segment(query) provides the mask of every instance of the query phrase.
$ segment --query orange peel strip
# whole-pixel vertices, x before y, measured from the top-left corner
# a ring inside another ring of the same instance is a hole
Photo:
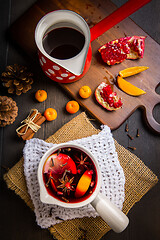
[[[145,94],[146,92],[139,88],[135,86],[129,82],[123,79],[122,77],[118,76],[117,79],[117,83],[120,89],[129,95],[134,96],[139,96]]]

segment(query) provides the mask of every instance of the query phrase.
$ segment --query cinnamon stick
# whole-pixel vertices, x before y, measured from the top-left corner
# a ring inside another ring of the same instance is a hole
[[[34,135],[36,131],[36,129],[34,132],[34,128],[32,131],[32,129],[29,124],[31,124],[27,121],[26,123],[26,119],[23,122],[27,124],[22,125],[22,129],[20,126],[16,131],[17,131],[17,135],[23,139],[23,140],[27,140],[31,139]],[[34,123],[39,126],[47,119],[43,116],[41,114],[37,109],[31,109],[34,111],[26,118],[30,119],[34,118],[33,119],[35,120],[30,120]],[[27,132],[26,130],[27,127]],[[35,119],[34,117],[35,115]],[[38,128],[37,129],[38,131]]]
[[[19,133],[24,133],[26,129],[27,126],[22,127],[19,131]],[[41,114],[40,112],[38,115],[37,113],[36,119],[35,117],[34,122],[37,121]],[[36,111],[33,111],[30,116],[31,119],[36,113]],[[21,137],[21,135],[17,133],[18,137]]]
[[[23,140],[28,140],[32,138],[34,135],[35,133],[30,127],[25,134],[21,136]],[[36,119],[35,117],[34,123],[40,126],[46,119],[45,117],[40,114],[37,120]]]
[[[35,133],[33,133],[26,139],[24,140],[28,140],[32,139]]]

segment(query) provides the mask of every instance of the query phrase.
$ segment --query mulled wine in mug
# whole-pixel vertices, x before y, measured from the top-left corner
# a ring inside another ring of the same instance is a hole
[[[103,195],[99,193],[100,188],[101,184],[101,174],[99,166],[97,161],[90,151],[83,147],[76,144],[66,144],[64,143],[50,149],[45,153],[41,160],[39,164],[38,171],[38,179],[40,187],[40,198],[42,202],[50,204],[55,204],[67,208],[78,208],[90,203],[104,220],[105,220],[114,231],[119,232],[123,231],[128,225],[129,221],[126,215],[121,211],[113,204]]]

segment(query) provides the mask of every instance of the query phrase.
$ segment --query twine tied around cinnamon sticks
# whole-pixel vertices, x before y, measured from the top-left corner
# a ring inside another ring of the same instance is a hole
[[[24,124],[20,126],[20,127],[16,129],[16,131],[19,135],[23,135],[26,134],[27,131],[29,127],[35,132],[36,132],[42,127],[33,122],[38,113],[38,110],[36,109],[32,109],[29,114],[27,118],[20,123],[24,123]],[[26,127],[26,128],[24,132],[19,132],[20,129],[24,127],[25,125]],[[32,111],[35,111],[35,113],[31,118]]]
[[[21,137],[22,137],[23,140],[28,140],[32,138],[33,136],[41,127],[40,125],[47,119],[39,113],[37,109],[32,109],[26,119],[21,122],[21,124],[24,123],[24,124],[17,128],[16,131],[18,136]]]

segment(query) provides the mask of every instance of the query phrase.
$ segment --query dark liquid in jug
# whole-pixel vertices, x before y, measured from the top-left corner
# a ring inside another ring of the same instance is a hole
[[[69,59],[79,54],[83,47],[85,42],[85,38],[83,34],[80,32],[72,28],[64,27],[60,28],[58,28],[51,31],[47,34],[44,37],[43,42],[43,46],[45,50],[50,56],[54,58],[63,60],[65,59]]]

